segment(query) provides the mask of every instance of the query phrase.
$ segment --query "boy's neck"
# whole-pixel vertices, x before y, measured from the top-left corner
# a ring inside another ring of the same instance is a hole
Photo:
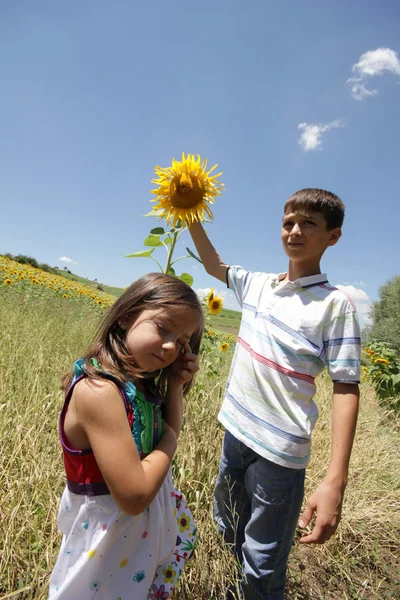
[[[290,281],[294,281],[300,278],[315,275],[321,273],[320,267],[320,263],[294,263],[291,261],[289,261],[288,271],[285,279]]]

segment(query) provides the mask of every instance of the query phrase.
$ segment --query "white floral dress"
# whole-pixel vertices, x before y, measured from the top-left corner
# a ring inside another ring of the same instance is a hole
[[[58,526],[63,535],[61,549],[50,580],[48,600],[167,600],[171,595],[187,559],[192,555],[197,539],[193,519],[184,497],[174,487],[170,470],[153,502],[144,512],[137,516],[131,516],[121,512],[109,493],[96,493],[104,491],[105,482],[98,480],[101,476],[92,453],[70,450],[63,430],[63,423],[73,387],[84,375],[84,363],[78,360],[75,364],[75,378],[67,395],[60,419],[60,433],[67,475],[67,485],[62,496],[58,514]],[[143,432],[147,425],[151,407],[141,405],[152,401],[139,396],[133,384],[124,384],[123,393],[127,408],[128,417],[140,453],[145,452],[146,438]],[[160,419],[155,405],[152,429],[156,429]],[[152,431],[153,445],[157,437]]]

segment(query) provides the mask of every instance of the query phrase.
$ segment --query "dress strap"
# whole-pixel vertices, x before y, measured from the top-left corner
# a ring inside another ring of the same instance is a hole
[[[90,362],[96,369],[101,377],[111,380],[116,384],[124,400],[126,410],[129,423],[138,452],[141,457],[147,456],[155,447],[161,439],[162,433],[162,413],[161,408],[163,399],[152,395],[147,392],[145,393],[140,392],[132,381],[128,381],[124,383],[120,382],[110,373],[103,369],[99,363],[95,358],[91,358]],[[70,388],[66,394],[69,398],[73,388],[79,379],[87,376],[84,359],[80,358],[74,363],[73,378]]]

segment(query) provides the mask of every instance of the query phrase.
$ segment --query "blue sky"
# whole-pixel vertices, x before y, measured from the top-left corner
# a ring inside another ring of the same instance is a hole
[[[91,0],[62,2],[1,0],[0,7],[0,199],[0,252],[22,253],[111,285],[124,287],[156,265],[145,259],[123,259],[123,255],[140,250],[148,231],[158,221],[141,216],[150,210],[149,198],[154,164],[167,166],[184,151],[202,155],[221,167],[226,190],[214,206],[215,221],[206,229],[224,261],[254,270],[285,271],[286,261],[279,238],[283,203],[293,192],[304,187],[324,187],[341,196],[348,210],[340,243],[328,251],[322,265],[332,283],[347,286],[357,302],[363,321],[370,302],[377,298],[379,286],[399,272],[400,40],[400,5],[396,0],[366,1],[288,0],[284,2],[223,0],[216,2],[148,2]],[[193,260],[179,263],[195,277],[195,287],[205,289],[214,283]],[[225,296],[228,308],[238,306],[229,294]],[[186,232],[182,246],[192,245]],[[59,261],[63,256],[75,262]]]

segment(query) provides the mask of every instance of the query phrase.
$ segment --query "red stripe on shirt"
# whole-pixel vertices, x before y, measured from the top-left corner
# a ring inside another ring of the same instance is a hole
[[[255,352],[242,338],[238,337],[238,341],[242,346],[245,349],[259,362],[263,363],[270,368],[290,377],[300,379],[308,382],[314,385],[315,378],[306,374],[296,372],[280,365],[269,359]]]
[[[354,311],[356,312],[356,308],[354,303],[350,296],[345,292],[341,289],[336,287],[330,286],[325,285],[327,284],[321,284],[320,288],[321,287],[330,290],[335,291],[339,291],[343,293],[349,301]]]

